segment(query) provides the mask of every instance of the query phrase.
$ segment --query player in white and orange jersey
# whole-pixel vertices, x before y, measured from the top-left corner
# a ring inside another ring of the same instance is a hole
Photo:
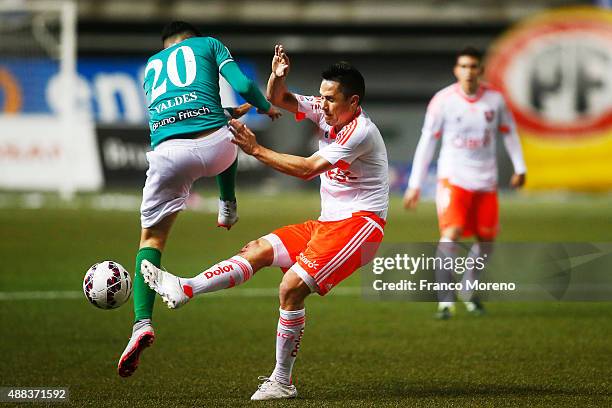
[[[305,323],[305,298],[313,292],[324,295],[360,267],[372,259],[382,239],[388,207],[388,163],[385,145],[378,129],[360,107],[365,93],[364,79],[357,69],[344,62],[335,64],[322,73],[319,97],[291,94],[284,83],[289,70],[289,59],[281,46],[277,44],[272,63],[272,71],[268,84],[268,98],[275,105],[294,113],[298,120],[308,118],[320,127],[319,150],[309,157],[303,157],[279,153],[259,145],[252,131],[236,120],[230,122],[235,136],[234,142],[246,153],[278,171],[304,179],[321,176],[321,214],[318,219],[280,228],[267,235],[249,243],[235,256],[217,264],[191,279],[179,278],[156,267],[148,261],[142,262],[143,275],[150,287],[160,294],[170,308],[180,307],[195,295],[232,287],[243,283],[262,267],[273,265],[286,270],[279,288],[280,310],[276,340],[276,365],[270,377],[265,377],[251,399],[262,400],[296,397],[297,391],[291,380],[292,368],[299,349]]]
[[[501,137],[515,169],[510,182],[511,187],[516,188],[524,185],[526,170],[520,143],[512,116],[506,105],[502,94],[481,83],[481,76],[483,72],[482,53],[469,46],[458,53],[454,70],[457,82],[437,92],[428,106],[421,137],[416,150],[408,186],[403,200],[405,209],[414,209],[418,203],[420,189],[435,151],[438,138],[442,141],[438,162],[438,185],[436,200],[441,238],[440,253],[451,256],[457,252],[457,241],[462,237],[476,236],[478,242],[473,245],[468,256],[475,257],[486,257],[491,247],[490,243],[495,239],[498,229],[498,221],[496,139]],[[445,319],[451,316],[454,309],[454,293],[441,293],[439,299],[438,317]],[[470,312],[483,313],[482,304],[476,299],[466,299],[466,306]],[[476,279],[475,271],[467,271],[463,279]],[[446,280],[449,275],[437,270],[437,279]]]

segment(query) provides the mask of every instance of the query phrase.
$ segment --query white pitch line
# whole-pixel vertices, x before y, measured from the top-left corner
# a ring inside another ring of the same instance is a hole
[[[84,298],[83,292],[79,291],[26,291],[16,292],[0,292],[0,301],[31,300],[50,300],[79,299]],[[203,295],[207,297],[244,297],[248,298],[269,297],[274,297],[278,296],[278,288],[246,288],[232,291],[221,291]],[[362,293],[360,287],[341,287],[333,289],[330,293],[331,296],[356,296]]]
[[[84,293],[77,291],[24,291],[22,292],[0,292],[0,301],[15,300],[44,300],[67,299],[75,299],[79,298],[84,297]]]

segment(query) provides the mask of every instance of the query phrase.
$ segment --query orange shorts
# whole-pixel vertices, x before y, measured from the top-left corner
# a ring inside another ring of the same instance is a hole
[[[318,221],[310,220],[300,224],[291,225],[280,228],[263,238],[270,242],[275,251],[275,260],[273,265],[280,266],[285,271],[290,268],[295,271],[310,288],[314,292],[324,295],[359,268],[372,260],[382,240],[385,221],[371,212],[358,212],[348,219],[337,221]],[[284,256],[285,261],[281,260]]]
[[[455,226],[463,228],[462,237],[469,237],[475,234],[480,238],[486,240],[490,240],[496,237],[498,230],[498,200],[496,191],[470,191],[455,185],[451,185],[447,179],[439,179],[436,194],[436,202],[439,224],[439,228],[441,232],[448,227]]]

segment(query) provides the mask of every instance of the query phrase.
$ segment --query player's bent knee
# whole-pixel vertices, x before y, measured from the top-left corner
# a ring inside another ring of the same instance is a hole
[[[260,266],[261,267],[267,266],[272,264],[274,256],[273,248],[266,240],[259,238],[259,239],[251,241],[242,248],[238,254],[248,260],[254,267],[257,265],[259,270]]]
[[[282,310],[295,310],[303,308],[305,298],[311,293],[310,287],[296,274],[290,270],[285,275],[279,287],[279,298]]]
[[[242,256],[247,255],[260,256],[272,251],[271,245],[261,238],[256,240],[251,241],[242,248],[239,253]]]
[[[249,251],[255,243],[255,241],[251,241],[245,245],[240,249],[239,253],[241,256],[249,252]]]

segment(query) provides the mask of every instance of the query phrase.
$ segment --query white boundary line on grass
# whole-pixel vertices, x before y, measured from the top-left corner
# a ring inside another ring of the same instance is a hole
[[[80,291],[16,291],[14,292],[0,292],[0,301],[35,300],[54,300],[77,299],[84,299],[84,294]],[[245,288],[232,291],[222,291],[206,294],[205,297],[243,297],[250,298],[278,296],[278,288]],[[361,294],[361,287],[340,287],[335,289],[329,294],[333,296],[355,296]]]

